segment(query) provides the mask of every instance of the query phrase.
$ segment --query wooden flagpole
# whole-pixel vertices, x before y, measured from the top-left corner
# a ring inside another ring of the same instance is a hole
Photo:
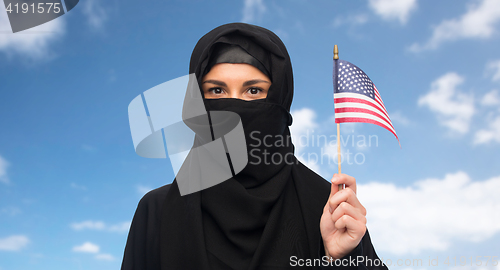
[[[338,174],[341,174],[341,154],[340,135],[340,123],[337,123],[337,142],[338,162]],[[338,46],[336,45],[334,45],[334,57],[333,55],[334,63],[335,63],[334,68],[337,69],[336,60],[340,59],[339,58],[338,53],[339,55]],[[339,191],[343,189],[344,187],[344,185],[339,183],[338,188]],[[336,87],[337,83],[335,82],[339,79],[335,78],[334,79],[334,87]],[[337,74],[337,70],[336,71],[335,69],[334,74]]]

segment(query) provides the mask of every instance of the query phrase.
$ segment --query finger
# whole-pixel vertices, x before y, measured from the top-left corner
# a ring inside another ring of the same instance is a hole
[[[345,187],[348,188],[348,187],[351,188],[356,194],[356,182],[355,178],[346,174],[335,174],[333,178],[332,179],[332,184],[333,184],[338,187],[338,185],[345,184]]]
[[[336,193],[339,191],[338,188],[338,184],[334,184],[335,181],[337,181],[338,175],[339,174],[335,174],[332,176],[331,183],[332,183],[331,188],[330,197],[328,198],[330,198]]]
[[[352,205],[357,208],[361,208],[362,206],[353,190],[350,188],[346,188],[346,189],[339,191],[331,197],[329,201],[330,205],[330,207],[334,210],[337,208],[340,203],[345,202],[346,202]]]
[[[366,210],[362,204],[359,201],[356,195],[352,189],[350,188],[346,188],[346,189],[339,191],[330,198],[328,202],[330,210],[331,209],[333,210],[329,213],[333,213],[336,209],[342,202],[346,202],[354,207],[354,208],[359,209],[360,213],[361,213],[366,216]]]
[[[335,222],[335,227],[339,230],[345,229],[346,231],[350,233],[351,237],[355,237],[357,235],[364,234],[366,229],[366,225],[356,220],[350,216],[346,215],[344,215]]]
[[[359,209],[354,208],[354,207],[346,202],[342,202],[333,213],[332,212],[331,218],[334,223],[340,218],[345,215],[346,215],[350,216],[356,220],[366,224],[366,218]]]
[[[339,190],[337,185],[331,184],[331,189],[329,197],[329,201]],[[333,213],[333,209],[329,206],[328,200],[324,208],[324,212],[329,211],[330,214]],[[334,179],[335,179],[337,174],[334,174],[331,181],[333,184]]]

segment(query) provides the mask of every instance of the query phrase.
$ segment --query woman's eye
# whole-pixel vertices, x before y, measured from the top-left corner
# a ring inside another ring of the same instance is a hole
[[[255,95],[259,94],[262,90],[263,89],[257,88],[250,88],[248,91],[248,93],[252,94],[250,95]]]
[[[212,92],[214,94],[218,94],[216,95],[221,94],[223,93],[223,90],[220,88],[213,88],[209,89],[209,92]]]

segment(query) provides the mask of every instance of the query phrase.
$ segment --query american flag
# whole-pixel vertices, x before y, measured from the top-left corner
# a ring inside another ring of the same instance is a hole
[[[379,93],[376,87],[370,79],[361,69],[349,62],[342,60],[334,60],[335,64],[333,77],[334,83],[335,123],[356,122],[363,122],[378,125],[390,131],[399,140]]]

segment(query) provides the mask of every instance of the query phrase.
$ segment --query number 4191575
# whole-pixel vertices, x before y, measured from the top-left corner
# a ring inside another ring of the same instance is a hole
[[[474,261],[472,256],[470,257],[461,256],[460,258],[459,256],[459,265],[464,266],[469,264],[471,266],[487,266],[490,261],[490,265],[496,266],[498,265],[498,261],[496,260],[497,256],[476,256]],[[457,257],[452,257],[454,258],[447,257],[445,261],[444,262],[445,265],[450,266],[456,266],[457,264]]]
[[[21,6],[21,12],[24,13],[28,13],[31,9],[31,13],[43,13],[45,12],[50,13],[51,11],[54,13],[60,13],[61,11],[60,3],[38,3],[36,6],[34,2],[30,5],[24,2]],[[9,13],[16,12],[14,13],[19,13],[20,9],[19,6],[19,2],[12,6],[12,3],[9,3],[6,10]]]

